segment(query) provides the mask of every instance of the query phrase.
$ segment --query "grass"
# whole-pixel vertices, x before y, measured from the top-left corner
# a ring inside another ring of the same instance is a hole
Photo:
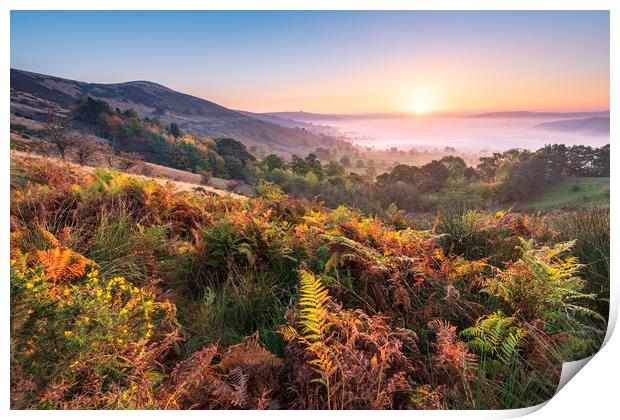
[[[578,209],[569,213],[562,211],[550,212],[545,218],[545,225],[549,227],[552,234],[551,241],[561,241],[576,240],[573,253],[584,266],[580,275],[588,282],[588,292],[596,293],[597,305],[596,310],[606,317],[609,311],[610,248],[610,214],[609,209],[592,207]],[[568,217],[572,223],[565,223]]]
[[[518,205],[518,210],[544,210],[554,208],[559,208],[586,207],[594,206],[606,208],[609,207],[609,177],[567,177],[528,200]]]

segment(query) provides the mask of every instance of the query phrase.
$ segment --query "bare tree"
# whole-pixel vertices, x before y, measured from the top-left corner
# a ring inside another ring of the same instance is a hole
[[[63,161],[66,160],[66,154],[67,150],[74,145],[76,140],[71,134],[69,128],[69,119],[58,115],[54,110],[50,110],[48,117],[48,120],[45,126],[47,134],[47,140],[56,147]]]
[[[99,152],[102,154],[106,161],[109,167],[114,167],[114,160],[115,154],[114,150],[110,144],[109,143],[105,143],[103,144],[99,144]]]
[[[81,165],[86,165],[100,149],[99,145],[92,135],[88,133],[84,132],[80,132],[76,138],[75,145],[75,151],[78,163]]]

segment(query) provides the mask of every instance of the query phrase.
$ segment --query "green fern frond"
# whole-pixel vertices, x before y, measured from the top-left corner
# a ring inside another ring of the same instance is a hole
[[[327,307],[330,297],[327,289],[322,283],[320,278],[304,270],[300,270],[300,297],[298,303],[299,307],[297,320],[300,330],[290,325],[280,328],[279,331],[287,341],[297,341],[304,345],[305,349],[314,356],[309,362],[314,371],[319,374],[321,378],[316,378],[313,382],[321,383],[326,387],[328,400],[328,408],[330,404],[330,376],[334,373],[335,369],[328,343],[328,329],[332,325]]]
[[[473,352],[488,354],[492,357],[497,357],[503,364],[509,364],[516,354],[525,347],[526,334],[525,330],[514,325],[517,319],[511,317],[506,317],[501,310],[482,317],[478,319],[475,325],[462,331],[460,334],[468,340],[468,345]]]

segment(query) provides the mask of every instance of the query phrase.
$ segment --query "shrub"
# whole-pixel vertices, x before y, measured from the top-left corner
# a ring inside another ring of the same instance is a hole
[[[19,376],[13,379],[22,395],[14,404],[23,408],[120,408],[132,406],[127,400],[127,393],[152,381],[150,369],[158,370],[157,365],[141,366],[133,356],[138,349],[146,350],[160,341],[171,340],[175,333],[174,318],[174,307],[166,303],[155,302],[152,295],[134,286],[121,277],[109,279],[99,278],[97,270],[93,270],[84,278],[70,282],[53,280],[40,268],[20,268],[13,266],[11,275],[12,362],[19,370]],[[19,389],[26,384],[30,384],[29,389]]]
[[[282,200],[287,197],[283,190],[277,185],[271,182],[267,181],[262,181],[258,183],[257,189],[259,196],[263,197],[270,200]]]

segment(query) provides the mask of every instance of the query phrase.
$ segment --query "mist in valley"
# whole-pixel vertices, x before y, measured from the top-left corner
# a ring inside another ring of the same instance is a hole
[[[428,151],[443,151],[446,147],[455,149],[460,152],[473,153],[503,151],[513,148],[536,150],[547,144],[588,145],[599,147],[609,143],[610,138],[608,128],[606,134],[603,129],[596,132],[588,131],[579,127],[565,131],[543,129],[540,125],[562,121],[583,121],[557,118],[490,118],[413,116],[409,118],[339,118],[338,120],[312,121],[316,124],[330,125],[340,131],[358,145],[380,149],[389,149],[395,147],[401,150],[415,149],[421,152]],[[610,121],[607,117],[607,128]]]

